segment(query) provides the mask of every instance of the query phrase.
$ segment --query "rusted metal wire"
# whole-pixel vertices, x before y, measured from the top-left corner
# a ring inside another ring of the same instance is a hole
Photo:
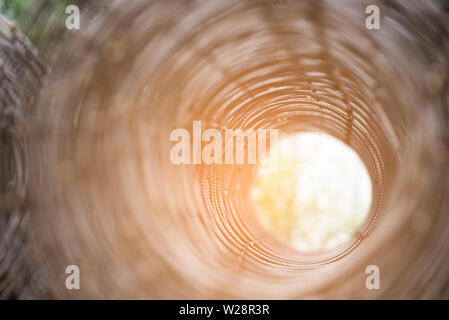
[[[35,273],[26,258],[29,238],[25,231],[28,225],[28,214],[26,185],[27,181],[27,171],[25,166],[26,140],[30,130],[29,118],[30,108],[34,101],[44,69],[38,58],[36,50],[14,24],[0,16],[0,176],[0,298],[26,298],[35,296],[38,291],[38,284],[34,281]]]
[[[100,15],[85,13],[84,26],[65,42],[66,53],[60,53],[32,116],[33,130],[48,128],[47,134],[31,142],[27,164],[33,226],[26,229],[35,241],[30,250],[44,253],[45,261],[34,261],[51,297],[89,298],[448,298],[449,254],[448,165],[448,18],[443,9],[429,2],[407,1],[376,1],[382,12],[381,30],[366,30],[364,22],[366,4],[352,1],[136,1],[115,1]],[[340,139],[357,151],[367,167],[373,183],[373,202],[369,218],[352,241],[329,252],[308,255],[283,245],[261,227],[248,200],[248,187],[254,173],[254,166],[213,165],[175,166],[170,161],[170,130],[177,128],[191,129],[192,120],[201,120],[206,128],[279,128],[283,134],[304,130],[324,131]],[[71,292],[64,287],[64,269],[68,264],[80,265],[84,289]],[[380,266],[382,283],[380,290],[366,290],[364,268],[372,263]]]

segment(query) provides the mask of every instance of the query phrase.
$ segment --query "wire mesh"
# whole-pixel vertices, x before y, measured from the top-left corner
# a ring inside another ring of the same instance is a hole
[[[27,229],[36,242],[31,248],[51,297],[111,298],[389,298],[440,297],[448,295],[447,201],[447,100],[448,66],[447,15],[436,5],[414,1],[376,2],[383,15],[381,30],[370,31],[364,27],[366,3],[347,1],[197,1],[113,1],[106,14],[85,16],[86,23],[54,65],[48,85],[42,91],[32,119],[34,129],[47,128],[49,133],[31,142],[27,166],[30,172],[29,192],[33,212],[32,227]],[[305,254],[280,243],[259,224],[248,199],[248,189],[256,167],[248,165],[173,165],[170,160],[170,131],[181,127],[191,131],[193,120],[201,120],[203,128],[277,128],[284,134],[315,129],[332,135],[350,145],[363,159],[373,183],[373,198],[370,216],[352,241],[329,252]],[[78,264],[82,272],[83,290],[73,293],[64,289],[63,271],[68,264]],[[364,271],[367,264],[378,264],[383,274],[381,291],[367,291]]]

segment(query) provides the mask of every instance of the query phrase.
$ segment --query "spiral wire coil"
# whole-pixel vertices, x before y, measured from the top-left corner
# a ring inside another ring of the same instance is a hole
[[[70,42],[70,48],[60,55],[32,113],[34,136],[27,149],[28,191],[32,215],[26,231],[33,240],[31,262],[38,267],[50,296],[89,298],[362,298],[428,298],[449,296],[448,194],[448,15],[432,4],[415,1],[377,2],[383,16],[381,30],[367,30],[364,25],[366,4],[349,1],[194,1],[114,1],[104,15],[86,14],[83,20],[88,22]],[[327,252],[305,254],[280,243],[261,226],[248,199],[249,187],[257,168],[252,165],[174,165],[170,160],[170,132],[178,127],[192,131],[192,120],[201,121],[203,128],[230,129],[277,128],[283,134],[312,130],[329,133],[352,147],[365,163],[373,184],[373,200],[369,217],[350,242]],[[82,273],[84,289],[74,293],[65,289],[63,271],[68,264],[78,264]],[[366,291],[364,270],[369,263],[378,265],[382,273],[382,290]]]

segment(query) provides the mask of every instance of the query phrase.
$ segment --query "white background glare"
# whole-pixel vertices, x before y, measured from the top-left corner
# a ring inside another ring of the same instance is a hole
[[[281,138],[270,154],[268,161],[278,161],[278,170],[270,175],[258,174],[255,179],[251,188],[251,198],[255,207],[255,211],[263,226],[280,240],[301,251],[308,252],[331,249],[340,244],[349,240],[354,233],[359,229],[369,213],[371,202],[371,181],[365,166],[355,151],[334,137],[323,133],[304,132]],[[279,158],[272,156],[278,151]]]

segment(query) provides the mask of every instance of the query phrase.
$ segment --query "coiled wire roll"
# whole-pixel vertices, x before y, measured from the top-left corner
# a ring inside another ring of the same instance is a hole
[[[442,9],[429,3],[410,1],[378,2],[382,15],[381,30],[365,29],[365,4],[348,1],[225,1],[115,1],[105,14],[83,17],[84,24],[76,37],[70,38],[66,54],[61,54],[35,112],[33,123],[50,131],[40,139],[34,139],[29,151],[30,193],[34,221],[29,230],[36,242],[33,247],[51,297],[82,298],[427,298],[448,297],[448,180],[448,113],[448,19]],[[256,167],[243,165],[173,165],[170,160],[170,131],[177,128],[191,129],[193,120],[201,120],[203,128],[280,128],[281,134],[309,130],[326,132],[344,141],[358,152],[367,167],[373,183],[373,200],[370,217],[350,242],[329,252],[303,254],[280,243],[261,227],[248,200],[248,188]],[[81,271],[81,290],[69,291],[64,287],[66,265],[77,264]],[[381,269],[381,290],[366,290],[364,268],[373,263]]]
[[[25,298],[32,297],[39,293],[41,289],[36,277],[35,270],[27,259],[27,245],[30,240],[26,231],[29,222],[26,188],[27,190],[27,172],[25,165],[26,141],[30,133],[29,117],[40,83],[40,79],[44,76],[45,69],[38,56],[36,49],[15,25],[0,15],[0,298]]]

